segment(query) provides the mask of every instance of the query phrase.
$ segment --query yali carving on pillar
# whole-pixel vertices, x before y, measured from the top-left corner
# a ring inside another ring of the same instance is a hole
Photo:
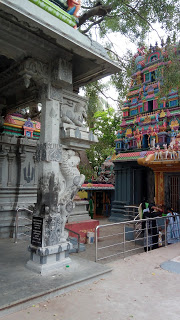
[[[85,176],[81,174],[80,173],[77,167],[79,165],[80,159],[73,150],[64,150],[62,156],[62,162],[60,166],[61,172],[64,178],[65,182],[64,190],[61,192],[59,202],[60,211],[62,222],[61,242],[66,241],[67,236],[64,231],[66,221],[73,209],[73,199],[81,186],[85,180]]]

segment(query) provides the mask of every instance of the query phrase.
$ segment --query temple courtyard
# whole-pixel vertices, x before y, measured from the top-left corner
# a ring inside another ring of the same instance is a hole
[[[175,262],[170,260],[178,257],[180,249],[179,243],[165,247],[146,253],[141,253],[105,264],[101,264],[81,258],[77,255],[72,255],[72,265],[66,266],[60,274],[45,276],[38,275],[29,270],[24,266],[29,257],[24,254],[27,243],[20,242],[16,244],[11,241],[0,240],[0,245],[3,245],[5,253],[3,262],[1,259],[1,276],[0,280],[1,284],[1,296],[0,317],[4,320],[27,320],[31,319],[38,320],[50,320],[54,319],[59,320],[79,320],[83,319],[94,320],[112,320],[148,319],[160,320],[179,319],[180,307],[179,303],[180,295],[180,265],[177,258]],[[88,246],[85,253],[88,255]],[[7,242],[5,247],[3,242]]]

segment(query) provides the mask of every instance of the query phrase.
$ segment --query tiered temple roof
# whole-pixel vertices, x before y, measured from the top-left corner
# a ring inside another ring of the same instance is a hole
[[[160,98],[160,92],[163,81],[163,75],[164,65],[168,63],[167,54],[166,49],[158,47],[157,44],[153,47],[151,45],[147,53],[144,47],[138,49],[138,53],[133,58],[133,71],[130,88],[122,109],[123,113],[123,117],[120,129],[117,133],[116,146],[116,160],[121,161],[121,160],[136,159],[142,156],[142,151],[145,151],[154,153],[157,148],[167,148],[170,144],[174,146],[176,141],[176,151],[179,151],[178,143],[180,140],[179,125],[180,127],[180,114],[178,88],[173,88],[169,93],[168,97]],[[148,154],[144,154],[145,158]]]

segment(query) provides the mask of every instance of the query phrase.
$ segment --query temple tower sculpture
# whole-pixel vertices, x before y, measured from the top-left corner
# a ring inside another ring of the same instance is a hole
[[[149,202],[156,202],[157,205],[169,205],[179,212],[180,208],[180,176],[179,172],[180,164],[179,160],[180,136],[179,129],[180,125],[179,96],[178,88],[172,88],[166,98],[160,95],[163,82],[163,77],[165,70],[165,66],[171,62],[165,46],[160,47],[156,44],[147,50],[142,46],[134,56],[132,63],[133,71],[130,85],[126,100],[122,108],[123,116],[120,128],[117,133],[116,146],[116,156],[114,160],[116,177],[115,198],[112,210],[112,220],[121,220],[125,212],[124,205],[134,205],[138,206],[145,197]],[[172,46],[172,51],[175,55],[179,54],[179,43]]]

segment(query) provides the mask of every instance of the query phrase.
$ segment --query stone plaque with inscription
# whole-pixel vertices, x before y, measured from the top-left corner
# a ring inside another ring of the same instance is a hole
[[[42,239],[43,223],[43,218],[41,217],[35,217],[34,215],[32,222],[32,229],[31,240],[31,244],[35,246],[40,247],[42,246]]]

